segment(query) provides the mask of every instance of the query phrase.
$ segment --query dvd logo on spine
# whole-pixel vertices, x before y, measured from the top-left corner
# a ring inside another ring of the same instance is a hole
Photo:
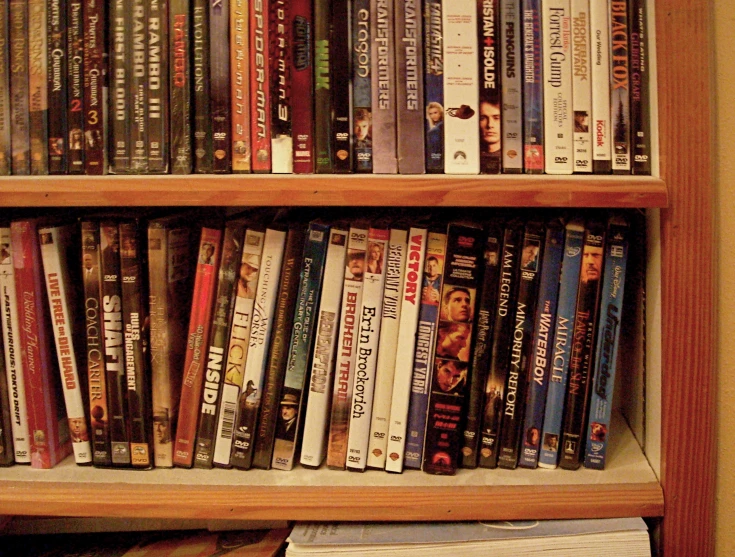
[[[568,162],[568,158],[566,157],[555,157],[554,162],[557,164],[565,164]]]

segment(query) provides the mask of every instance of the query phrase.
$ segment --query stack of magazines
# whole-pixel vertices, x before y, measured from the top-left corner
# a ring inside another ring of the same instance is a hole
[[[651,556],[651,548],[646,524],[640,517],[629,518],[569,520],[478,522],[438,523],[298,523],[289,537],[286,557],[334,555],[345,556],[371,556],[412,557],[449,555],[467,557],[492,555],[496,557],[552,556],[587,555],[619,557]]]

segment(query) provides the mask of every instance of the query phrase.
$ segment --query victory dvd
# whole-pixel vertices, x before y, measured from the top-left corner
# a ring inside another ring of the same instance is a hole
[[[420,308],[418,324],[415,335],[415,348],[413,358],[413,369],[411,377],[411,390],[405,437],[403,464],[405,468],[422,469],[423,457],[432,366],[438,326],[442,284],[446,259],[447,239],[446,232],[430,231],[427,239],[424,270],[421,285]],[[388,458],[392,458],[391,452]]]
[[[427,229],[422,227],[410,227],[409,232],[405,270],[400,300],[401,306],[393,384],[389,416],[390,421],[388,427],[385,466],[386,471],[402,473],[413,368],[413,362],[421,296],[421,284],[427,240]]]

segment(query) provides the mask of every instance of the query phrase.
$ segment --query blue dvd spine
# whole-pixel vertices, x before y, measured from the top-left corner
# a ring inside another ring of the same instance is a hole
[[[527,374],[528,390],[522,437],[522,449],[519,456],[519,466],[533,468],[537,466],[549,378],[549,372],[552,360],[553,346],[551,342],[554,331],[554,323],[557,311],[560,275],[564,248],[564,226],[557,220],[549,224],[546,234],[539,293],[535,323],[532,353],[528,363]]]
[[[558,463],[558,452],[565,394],[568,377],[568,368],[577,295],[582,258],[582,250],[584,238],[584,225],[579,221],[573,220],[567,224],[559,288],[558,301],[553,341],[550,345],[553,352],[549,377],[543,428],[541,439],[541,447],[538,460],[538,466],[546,468],[555,468]]]
[[[610,423],[620,335],[621,319],[629,244],[629,230],[626,221],[614,217],[609,224],[603,278],[600,315],[598,323],[598,334],[586,444],[584,467],[596,469],[604,469],[610,432]]]

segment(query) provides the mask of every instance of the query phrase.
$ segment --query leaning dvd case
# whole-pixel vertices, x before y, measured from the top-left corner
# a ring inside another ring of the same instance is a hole
[[[38,229],[39,240],[50,313],[53,317],[51,323],[64,396],[64,400],[75,461],[78,464],[92,464],[93,458],[85,409],[88,405],[83,377],[80,371],[86,368],[85,352],[82,348],[84,337],[83,323],[80,317],[83,310],[76,286],[81,269],[78,263],[80,258],[77,222],[60,226],[42,227]]]
[[[592,388],[585,450],[584,467],[604,470],[609,442],[613,395],[619,348],[627,263],[629,248],[629,225],[623,217],[612,217],[608,227],[604,270],[602,280],[601,305],[596,346],[594,369],[591,380]]]
[[[290,471],[297,460],[296,449],[300,442],[299,433],[303,426],[302,417],[307,397],[305,391],[314,347],[317,319],[316,311],[319,305],[325,263],[329,237],[329,225],[318,221],[309,224],[303,247],[303,255],[292,331],[289,348],[289,352],[279,406],[280,414],[277,418],[272,461],[272,468]]]
[[[339,317],[344,279],[348,229],[342,225],[334,225],[330,230],[329,244],[327,250],[322,290],[318,312],[314,350],[309,377],[309,389],[304,420],[304,429],[300,457],[301,466],[314,467],[320,466],[326,455],[330,400],[334,381]]]

